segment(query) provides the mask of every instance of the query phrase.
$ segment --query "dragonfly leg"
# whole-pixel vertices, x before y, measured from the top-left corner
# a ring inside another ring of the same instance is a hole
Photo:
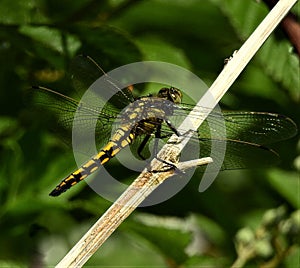
[[[154,150],[154,154],[158,160],[167,165],[165,168],[158,170],[151,170],[151,172],[156,173],[162,172],[166,172],[172,170],[178,170],[176,166],[176,165],[171,162],[165,160],[158,157],[157,158],[158,148],[158,139],[159,139],[163,138],[161,134],[161,125],[158,125],[155,134],[156,140],[155,138]],[[179,136],[180,135],[179,133],[169,120],[165,120],[167,124],[174,133]]]
[[[158,160],[167,165],[168,166],[158,170],[151,170],[152,173],[157,173],[170,171],[176,169],[176,166],[172,163],[168,161],[164,160],[160,158],[157,158]]]
[[[155,139],[153,155],[156,156],[158,153],[158,145],[159,139],[162,139],[167,137],[169,136],[165,136],[161,135],[161,124],[159,124],[156,129],[155,134]],[[181,136],[179,132],[176,129],[171,123],[169,120],[166,120],[167,125],[170,127],[170,128],[177,136]],[[161,162],[165,162],[161,159],[158,159],[158,158],[156,159],[163,161]],[[169,164],[168,162],[167,164]]]
[[[158,157],[157,158],[158,148],[159,148],[158,145],[159,139],[163,139],[164,137],[165,136],[161,135],[161,124],[158,124],[156,128],[155,134],[155,138],[153,154],[157,159],[158,160],[167,165],[168,166],[164,168],[159,170],[151,170],[151,172],[155,173],[162,172],[166,172],[171,170],[175,170],[179,173],[184,173],[184,171],[180,170],[176,167],[176,165],[171,162],[164,160]],[[138,155],[143,159],[145,159],[141,154],[142,151],[146,145],[149,140],[151,136],[152,135],[147,135],[144,139],[142,143],[140,145],[138,149]],[[171,130],[179,137],[182,135],[177,131],[177,130],[170,120],[165,120],[166,123]]]
[[[152,155],[156,156],[158,151],[158,139],[161,139],[161,124],[160,124],[158,125],[157,125],[155,133],[155,138],[153,154]],[[146,158],[142,155],[142,151],[143,151],[151,136],[151,134],[147,134],[149,135],[146,135],[142,142],[139,146],[137,152],[139,157],[141,157],[141,159],[146,160]]]
[[[165,137],[161,135],[161,124],[157,124],[156,129],[154,134],[155,136],[153,155],[154,156],[156,156],[158,152],[158,145],[159,139],[161,139],[165,138]],[[146,160],[146,158],[142,155],[142,151],[143,151],[151,136],[151,134],[147,134],[149,135],[146,135],[142,142],[139,146],[137,151],[138,155],[141,159]],[[169,120],[165,120],[167,124],[174,133],[179,136],[180,135],[173,125],[171,123]]]
[[[179,168],[173,163],[162,159],[158,157],[156,157],[157,159],[167,165],[168,166],[164,168],[159,170],[152,170],[151,172],[157,173],[160,172],[166,172],[171,170],[175,170],[177,174],[184,174],[185,172],[184,170]],[[169,120],[165,120],[165,121],[172,131],[180,138],[178,142],[179,144],[181,141],[185,136],[186,135],[194,132],[193,130],[189,130],[185,132],[182,136],[172,124]],[[161,131],[161,124],[157,129],[156,133],[156,137],[163,138],[160,131]],[[177,142],[176,143],[173,144],[176,144]],[[156,153],[155,155],[157,155]]]
[[[151,136],[150,134],[148,135],[146,135],[146,136],[143,140],[141,144],[139,146],[137,151],[138,155],[141,159],[146,160],[146,159],[142,154],[142,152],[145,147]]]
[[[159,139],[162,139],[161,130],[161,124],[159,124],[156,129],[155,134],[155,138],[154,147],[153,154],[156,158],[158,151],[158,143]]]
[[[185,171],[183,169],[179,169],[174,163],[164,160],[160,158],[157,158],[158,160],[167,165],[167,166],[161,169],[157,170],[149,170],[153,173],[158,173],[167,172],[173,170],[175,171],[175,174],[185,174]]]
[[[171,122],[170,120],[165,120],[165,121],[168,126],[174,133],[175,134],[179,137],[182,136]],[[169,135],[161,135],[161,134],[160,132],[159,136],[156,136],[157,138],[162,139],[169,137]]]
[[[175,127],[171,122],[171,121],[167,119],[166,121],[165,119],[165,121],[168,126],[178,137],[181,136],[181,135]]]

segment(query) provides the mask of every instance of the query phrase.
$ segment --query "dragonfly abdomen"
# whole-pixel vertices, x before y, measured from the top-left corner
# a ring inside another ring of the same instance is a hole
[[[134,138],[134,134],[129,131],[126,127],[121,127],[117,129],[115,134],[112,138],[107,144],[107,145],[103,147],[99,153],[93,157],[79,168],[79,169],[72,173],[63,180],[62,180],[60,184],[56,186],[54,190],[48,195],[52,196],[57,196],[64,192],[79,182],[83,180],[88,176],[94,172],[102,165],[109,161],[112,158],[123,148],[132,143]]]

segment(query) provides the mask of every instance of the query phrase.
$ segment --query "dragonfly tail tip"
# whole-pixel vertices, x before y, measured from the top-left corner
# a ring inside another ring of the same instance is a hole
[[[56,188],[50,192],[49,195],[49,196],[53,196],[54,197],[58,196],[62,193],[59,189],[58,191]]]

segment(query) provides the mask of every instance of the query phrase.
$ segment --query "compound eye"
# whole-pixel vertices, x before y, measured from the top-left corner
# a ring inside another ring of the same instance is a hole
[[[172,86],[169,90],[170,95],[173,97],[177,96],[176,95],[177,90],[173,87]]]
[[[163,98],[164,98],[168,97],[169,93],[169,89],[165,88],[161,88],[158,93],[157,96]]]
[[[180,90],[176,88],[172,87],[171,86],[169,93],[170,98],[171,98],[174,103],[180,103],[181,101],[182,95]]]

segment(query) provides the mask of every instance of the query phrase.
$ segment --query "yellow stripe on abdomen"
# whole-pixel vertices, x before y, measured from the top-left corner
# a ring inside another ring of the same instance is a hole
[[[107,145],[103,147],[101,151],[91,159],[84,164],[79,169],[72,173],[67,177],[58,185],[55,188],[49,195],[52,196],[57,196],[64,192],[76,184],[81,181],[94,172],[102,165],[109,161],[112,158],[123,148],[128,145],[132,143],[134,136],[133,134],[125,135],[127,129],[119,128],[116,132],[111,141],[107,143]],[[119,134],[123,133],[123,137]]]

